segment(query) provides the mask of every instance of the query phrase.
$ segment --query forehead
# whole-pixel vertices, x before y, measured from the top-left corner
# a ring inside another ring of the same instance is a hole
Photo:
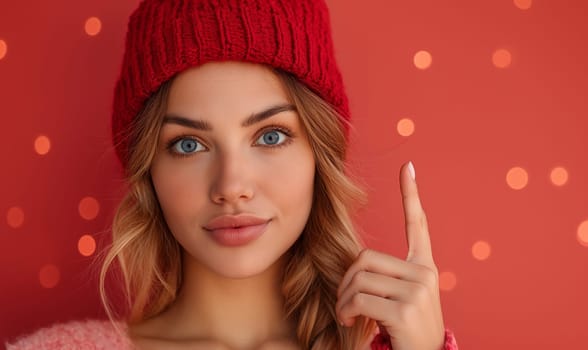
[[[213,115],[218,113],[241,114],[253,111],[271,104],[289,101],[285,88],[276,74],[269,68],[263,65],[245,62],[225,61],[223,62],[212,62],[196,67],[188,69],[177,75],[171,85],[168,100],[168,112],[180,113],[186,113],[197,110],[199,115]]]

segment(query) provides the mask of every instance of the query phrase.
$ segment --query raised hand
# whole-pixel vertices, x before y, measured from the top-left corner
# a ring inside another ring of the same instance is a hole
[[[357,316],[362,315],[377,321],[381,329],[386,331],[390,337],[391,346],[395,350],[439,350],[443,348],[445,331],[441,307],[438,282],[438,270],[434,262],[426,216],[420,202],[417,186],[413,176],[414,170],[411,163],[405,163],[400,172],[400,182],[406,226],[405,231],[408,244],[408,254],[405,260],[384,253],[369,249],[363,250],[344,275],[338,290],[338,298],[336,309],[339,320],[344,326],[352,326]]]

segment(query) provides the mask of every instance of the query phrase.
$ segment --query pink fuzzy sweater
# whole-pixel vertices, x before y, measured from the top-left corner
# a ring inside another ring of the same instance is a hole
[[[126,350],[133,349],[132,343],[128,337],[119,335],[113,325],[107,320],[87,320],[83,321],[72,321],[65,323],[60,323],[46,328],[42,328],[31,334],[26,336],[22,336],[11,343],[5,343],[6,350],[50,350],[55,349],[72,350],[76,349],[109,350]],[[374,339],[371,345],[371,350],[388,350],[392,349],[386,335],[378,334]],[[443,350],[458,350],[457,345],[454,335],[450,330],[446,330],[445,335],[445,344]],[[123,330],[126,330],[126,325],[123,323],[119,323]]]

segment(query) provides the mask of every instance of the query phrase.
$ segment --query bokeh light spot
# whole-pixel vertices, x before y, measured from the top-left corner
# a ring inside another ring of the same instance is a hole
[[[472,253],[473,257],[477,260],[483,261],[488,259],[491,253],[491,247],[489,243],[485,241],[478,241],[473,244],[472,249]]]
[[[457,282],[457,279],[455,273],[448,271],[444,271],[439,274],[439,286],[440,290],[447,291],[449,291],[454,290]]]
[[[527,186],[528,182],[528,175],[526,170],[520,167],[512,167],[507,173],[506,177],[506,181],[509,187],[513,189],[518,190],[522,189]]]
[[[419,69],[423,70],[427,69],[431,66],[432,62],[432,56],[428,51],[422,50],[417,52],[414,56],[413,61],[415,66]]]
[[[4,58],[6,56],[8,47],[7,48],[7,44],[4,40],[0,40],[0,60]]]
[[[60,271],[55,265],[49,264],[42,267],[39,272],[39,281],[42,287],[50,289],[54,287],[59,283],[60,277]]]
[[[46,136],[44,135],[40,135],[35,139],[34,144],[35,151],[40,155],[44,155],[48,153],[51,147],[51,143],[50,139]]]
[[[98,202],[95,198],[91,197],[84,197],[80,202],[78,207],[79,213],[82,218],[86,220],[92,220],[96,218],[100,210],[100,206]]]
[[[568,180],[568,173],[566,169],[562,167],[556,167],[551,170],[550,177],[550,179],[553,184],[557,186],[562,186],[566,184]]]
[[[530,8],[532,5],[532,0],[514,0],[513,2],[515,6],[522,10],[526,10]]]
[[[78,244],[78,250],[81,255],[86,256],[91,256],[95,251],[96,247],[96,243],[94,239],[91,235],[84,235],[79,239]]]
[[[8,226],[9,226],[13,228],[18,228],[22,226],[24,222],[24,212],[22,208],[18,207],[12,207],[7,211],[7,215],[6,217]]]
[[[511,63],[512,59],[511,54],[508,50],[504,49],[499,49],[494,52],[492,57],[492,61],[495,66],[499,68],[507,68]]]
[[[93,36],[97,35],[101,30],[102,25],[100,19],[96,17],[91,17],[86,20],[85,25],[85,31],[87,35]]]
[[[580,244],[586,247],[588,247],[588,220],[584,220],[578,227],[577,232],[577,238]]]
[[[402,136],[407,137],[413,134],[415,129],[415,125],[413,121],[411,119],[407,118],[402,118],[404,119],[399,120],[397,124],[397,132]]]

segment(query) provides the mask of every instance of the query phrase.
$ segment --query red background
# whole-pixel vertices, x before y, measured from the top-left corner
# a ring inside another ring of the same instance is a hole
[[[588,219],[588,103],[588,3],[582,0],[536,1],[525,11],[510,0],[387,1],[329,0],[336,51],[350,99],[355,126],[350,159],[369,192],[370,204],[359,215],[368,245],[402,258],[407,257],[397,173],[403,161],[414,160],[422,201],[428,216],[435,259],[442,275],[441,294],[446,326],[455,331],[461,349],[586,349],[588,342],[588,238],[580,239],[581,224]],[[122,57],[127,18],[139,1],[4,1],[0,2],[0,39],[8,47],[0,62],[1,163],[0,188],[0,342],[52,323],[88,317],[102,317],[97,291],[97,278],[89,267],[91,259],[78,252],[78,239],[90,234],[103,248],[114,208],[120,197],[120,176],[110,144],[109,120],[112,91]],[[517,191],[507,185],[506,175],[512,167],[522,167],[529,176],[525,186]],[[558,187],[549,179],[552,168],[565,167],[569,176],[566,183]],[[418,69],[412,59],[422,49],[432,54],[432,64],[426,69]],[[493,64],[493,54],[500,49],[510,52],[510,64],[502,69]],[[102,23],[98,35],[88,35],[83,28],[88,18],[96,16]],[[409,117],[416,127],[410,136],[398,135],[397,122]],[[48,153],[39,155],[33,145],[40,134],[52,142]],[[97,213],[83,206],[85,196],[96,199]],[[490,250],[480,256],[480,241]]]

